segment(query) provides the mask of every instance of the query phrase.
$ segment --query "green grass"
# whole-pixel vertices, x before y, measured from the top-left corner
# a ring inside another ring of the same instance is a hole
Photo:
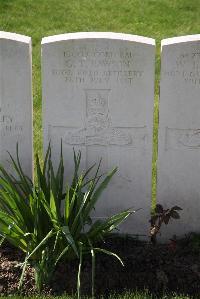
[[[111,295],[106,299],[156,299],[156,297],[151,295],[138,293],[126,293],[123,295]],[[65,295],[67,296],[61,296],[55,297],[51,296],[47,297],[45,296],[41,296],[33,297],[35,296],[27,297],[20,296],[2,297],[5,299],[5,298],[20,299],[35,299],[33,298],[42,299],[47,299],[45,298],[54,299],[52,298],[61,299],[74,299],[78,298],[74,295],[74,296]],[[165,296],[158,298],[161,299],[190,299],[190,297],[188,296],[179,296],[175,295],[171,296],[163,295]],[[83,299],[91,299],[93,298],[87,297],[83,297]],[[102,299],[104,299],[104,297],[99,297]],[[197,296],[196,298],[198,298]]]
[[[156,191],[156,162],[158,110],[158,85],[160,62],[159,54],[160,50],[160,40],[168,37],[200,33],[200,4],[199,0],[47,0],[0,0],[0,30],[14,32],[30,36],[32,37],[33,49],[33,85],[34,107],[34,146],[35,152],[42,153],[41,92],[40,55],[40,44],[42,37],[52,35],[70,32],[85,31],[110,31],[127,33],[151,37],[156,39],[157,43],[156,76],[156,89],[154,125],[154,145],[153,168],[153,198],[155,201]]]

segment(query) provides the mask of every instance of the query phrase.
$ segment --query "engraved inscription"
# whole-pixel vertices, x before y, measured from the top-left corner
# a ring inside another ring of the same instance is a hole
[[[94,70],[85,71],[85,70],[74,71],[70,71],[66,69],[53,69],[52,72],[53,75],[58,76],[64,77],[65,82],[72,83],[82,84],[87,83],[102,83],[107,84],[110,82],[114,81],[123,84],[121,83],[131,84],[137,79],[141,78],[143,76],[144,72],[140,70],[130,70],[126,71],[118,70],[110,70],[106,71]]]
[[[166,128],[166,133],[165,146],[166,150],[173,149],[177,150],[182,149],[200,149],[200,129],[184,129],[170,128]]]
[[[5,136],[16,135],[18,136],[22,134],[23,128],[22,124],[18,123],[16,123],[11,115],[7,115],[3,114],[2,116],[2,110],[0,107],[0,134],[2,137]]]
[[[52,69],[52,75],[58,77],[58,76],[64,79],[66,83],[85,84],[85,83],[100,84],[108,84],[111,82],[116,82],[120,84],[127,84],[131,85],[134,81],[139,79],[144,76],[144,71],[136,67],[135,64],[136,58],[137,60],[136,54],[128,49],[124,48],[116,50],[112,50],[108,47],[103,48],[99,47],[95,47],[91,43],[91,46],[76,47],[67,50],[62,53],[63,65],[64,67],[60,68],[56,68]]]
[[[86,109],[85,124],[83,128],[75,128],[56,126],[49,126],[49,138],[53,138],[53,134],[60,131],[61,137],[65,144],[74,146],[78,145],[93,146],[91,145],[112,146],[116,145],[119,146],[130,146],[134,148],[145,148],[147,140],[147,127],[113,127],[109,111],[109,97],[110,89],[85,89],[86,105]]]
[[[174,67],[170,69],[168,69],[162,72],[163,77],[179,78],[184,81],[183,82],[187,84],[191,84],[196,86],[200,86],[200,46],[195,46],[197,47],[192,47],[190,51],[189,52],[187,51],[177,56],[175,60]]]

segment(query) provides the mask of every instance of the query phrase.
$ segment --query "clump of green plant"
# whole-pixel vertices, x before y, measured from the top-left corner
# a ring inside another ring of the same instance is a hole
[[[157,235],[160,231],[161,227],[163,223],[166,225],[168,224],[170,219],[172,218],[175,219],[179,219],[180,217],[178,210],[179,211],[183,209],[178,206],[175,206],[169,209],[164,209],[162,205],[157,203],[153,214],[151,217],[150,221],[151,225],[150,230],[150,238],[152,243],[155,244],[156,244],[157,240]]]
[[[25,259],[22,265],[22,273],[19,285],[20,289],[22,285],[25,271],[28,263],[34,267],[35,271],[35,280],[38,291],[41,291],[43,284],[49,284],[57,264],[61,259],[66,262],[73,259],[79,259],[79,267],[77,275],[77,286],[78,296],[80,296],[80,280],[81,268],[84,255],[91,254],[92,260],[92,295],[94,295],[95,263],[95,257],[96,253],[101,252],[115,257],[123,264],[121,259],[114,253],[106,250],[102,248],[96,247],[96,244],[115,229],[134,211],[129,209],[115,215],[104,220],[98,220],[93,222],[90,215],[105,188],[106,188],[117,169],[114,169],[104,177],[99,175],[100,163],[97,167],[94,175],[89,178],[90,172],[95,169],[95,165],[91,166],[87,171],[80,173],[81,152],[74,153],[74,173],[72,183],[64,189],[64,167],[62,147],[57,171],[54,169],[51,156],[51,146],[49,145],[42,168],[38,155],[36,157],[37,184],[34,184],[24,173],[20,163],[17,145],[17,157],[16,162],[10,154],[11,161],[17,175],[18,179],[11,175],[0,165],[0,233],[2,237],[18,248],[25,252]]]

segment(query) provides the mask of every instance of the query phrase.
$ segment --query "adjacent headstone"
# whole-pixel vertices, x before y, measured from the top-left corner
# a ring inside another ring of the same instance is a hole
[[[167,239],[174,235],[181,236],[191,231],[200,232],[200,223],[199,219],[200,211],[200,35],[195,35],[166,39],[162,41],[161,70],[160,97],[159,128],[158,157],[158,178],[157,201],[163,204],[167,208],[177,205],[184,209],[180,213],[181,219],[170,224],[163,231],[162,238]]]
[[[32,146],[32,101],[31,66],[31,38],[17,34],[5,32],[0,32],[0,163],[9,171],[11,170],[7,151],[9,151],[12,156],[16,158],[16,145],[18,142],[19,150],[19,155],[24,172],[31,178],[33,169]]]
[[[52,155],[53,159],[58,159],[60,151],[61,137],[63,142],[63,150],[65,162],[66,177],[68,181],[73,171],[73,148],[82,152],[82,169],[86,169],[102,158],[101,174],[118,166],[118,171],[97,206],[95,217],[103,217],[111,215],[127,208],[141,209],[122,226],[122,231],[133,234],[148,234],[151,199],[152,139],[154,92],[155,40],[138,36],[113,33],[74,33],[42,38],[42,66],[44,150],[46,150],[50,140],[52,145],[53,151]]]

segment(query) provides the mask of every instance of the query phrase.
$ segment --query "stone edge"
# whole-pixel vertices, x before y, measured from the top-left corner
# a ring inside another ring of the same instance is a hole
[[[9,40],[20,42],[28,44],[32,43],[31,42],[31,37],[26,36],[24,35],[13,33],[8,32],[0,31],[0,40],[4,39]]]
[[[165,39],[161,40],[161,50],[163,46],[166,46],[176,44],[189,42],[200,41],[200,34],[195,34],[197,35],[190,35],[175,37]]]
[[[119,40],[136,42],[155,46],[155,40],[151,38],[135,35],[121,33],[105,32],[80,32],[76,33],[69,33],[51,36],[46,37],[42,38],[42,40],[41,45],[45,44],[63,41],[73,40],[88,39],[104,39]]]

